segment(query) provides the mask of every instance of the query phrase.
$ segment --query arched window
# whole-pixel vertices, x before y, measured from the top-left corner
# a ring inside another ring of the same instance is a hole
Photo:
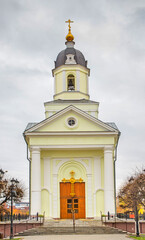
[[[75,89],[75,79],[74,75],[70,74],[69,76],[68,74],[67,81],[67,90],[70,91],[74,91]]]

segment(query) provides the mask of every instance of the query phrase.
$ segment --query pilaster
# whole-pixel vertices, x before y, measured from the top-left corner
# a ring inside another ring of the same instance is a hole
[[[89,218],[93,216],[92,209],[93,204],[92,197],[92,174],[87,174],[87,217]]]
[[[109,213],[107,212],[109,211],[111,213],[115,213],[114,198],[114,179],[113,162],[113,147],[107,147],[105,148],[104,149],[104,200],[105,214]]]
[[[58,218],[58,174],[53,174],[53,218]]]
[[[31,181],[31,215],[36,215],[37,211],[39,213],[41,213],[41,172],[40,155],[40,149],[38,148],[32,148],[32,164]]]
[[[63,91],[66,91],[66,71],[64,70],[62,71],[62,75],[63,87]]]
[[[80,91],[80,71],[78,70],[76,70],[76,90],[79,91]]]

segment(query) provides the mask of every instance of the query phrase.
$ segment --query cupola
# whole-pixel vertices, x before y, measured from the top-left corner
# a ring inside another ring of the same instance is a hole
[[[87,67],[87,62],[85,59],[84,55],[78,50],[74,48],[75,43],[73,34],[71,32],[71,28],[70,23],[74,22],[69,19],[66,23],[69,23],[68,28],[69,26],[67,37],[66,35],[66,39],[65,46],[66,44],[66,49],[62,50],[58,55],[55,62],[55,68],[52,70],[54,78],[55,83],[54,86],[54,99],[89,99],[88,90],[88,77],[90,73],[90,71]]]

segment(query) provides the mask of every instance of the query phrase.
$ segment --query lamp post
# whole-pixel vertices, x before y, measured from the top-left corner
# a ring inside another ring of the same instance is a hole
[[[138,206],[137,201],[134,202],[134,206],[135,210],[134,208],[135,215],[136,229],[136,237],[139,237],[140,236],[139,231],[139,225],[138,212],[138,208],[137,204]],[[131,176],[129,180],[129,182],[133,182],[135,180],[133,176]]]
[[[12,178],[11,181],[10,189],[11,197],[11,224],[10,235],[10,239],[14,238],[13,237],[13,198],[16,194],[16,190],[17,184],[20,182],[16,179]]]

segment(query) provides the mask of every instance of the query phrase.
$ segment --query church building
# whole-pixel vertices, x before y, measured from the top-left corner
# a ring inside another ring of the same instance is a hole
[[[53,100],[44,103],[45,111],[45,119],[37,123],[28,123],[24,133],[24,137],[30,153],[31,170],[30,179],[30,197],[31,215],[38,213],[43,214],[48,218],[61,219],[71,219],[74,213],[76,219],[95,218],[100,218],[100,213],[107,214],[106,212],[115,213],[115,170],[116,152],[120,133],[114,122],[104,122],[98,119],[98,113],[99,103],[95,101],[90,100],[89,91],[89,82],[90,70],[87,65],[84,55],[78,50],[75,47],[74,37],[71,32],[70,20],[68,20],[69,26],[68,34],[66,37],[66,48],[59,53],[56,59],[54,68],[52,72],[54,79],[54,93]]]

